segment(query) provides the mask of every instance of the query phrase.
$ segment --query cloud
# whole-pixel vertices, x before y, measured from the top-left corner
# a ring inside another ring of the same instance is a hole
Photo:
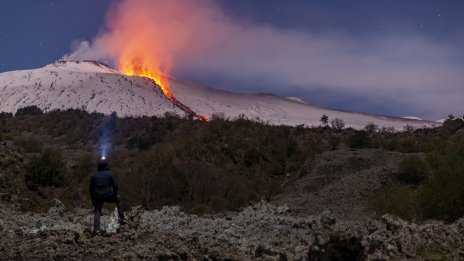
[[[196,75],[198,79],[211,77],[228,81],[231,88],[243,89],[246,85],[253,91],[266,91],[252,86],[268,86],[270,90],[278,87],[310,92],[322,86],[336,95],[340,91],[363,97],[374,103],[394,101],[398,104],[407,104],[411,112],[423,117],[435,118],[452,113],[462,113],[464,97],[464,61],[458,47],[448,42],[441,42],[413,32],[374,34],[360,37],[336,32],[314,33],[306,31],[285,29],[238,20],[230,16],[216,0],[123,0],[118,2],[109,10],[105,29],[91,42],[82,42],[66,59],[100,59],[113,62],[117,66],[122,56],[141,57],[154,62],[153,66],[168,73],[173,71],[177,74]]]

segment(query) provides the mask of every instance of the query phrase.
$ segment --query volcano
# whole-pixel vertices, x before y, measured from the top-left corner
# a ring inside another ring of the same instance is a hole
[[[0,111],[14,113],[20,108],[28,106],[36,106],[45,111],[72,109],[82,109],[86,111],[108,114],[115,112],[120,117],[162,116],[168,113],[176,114],[185,117],[192,116],[202,120],[206,120],[218,115],[231,119],[242,117],[272,125],[307,126],[319,126],[321,115],[326,115],[331,119],[338,118],[343,120],[347,127],[360,129],[372,122],[381,127],[392,127],[399,131],[407,125],[414,127],[433,127],[440,124],[428,121],[375,115],[327,109],[304,103],[294,97],[285,98],[270,94],[243,94],[220,90],[188,83],[168,77],[170,87],[173,97],[167,97],[157,83],[151,79],[143,77],[124,75],[102,63],[93,61],[79,61],[73,62],[59,61],[38,69],[15,71],[0,73]]]

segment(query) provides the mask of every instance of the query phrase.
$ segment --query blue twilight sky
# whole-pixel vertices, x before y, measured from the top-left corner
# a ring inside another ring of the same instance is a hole
[[[430,119],[444,118],[449,113],[464,115],[464,106],[459,102],[464,100],[464,53],[461,48],[464,44],[464,0],[318,0],[265,0],[219,0],[221,16],[227,16],[227,28],[234,26],[240,27],[240,42],[223,49],[225,54],[199,52],[189,59],[180,59],[178,66],[174,60],[173,74],[177,77],[218,88],[244,92],[269,92],[284,96],[297,96],[313,104],[332,108],[398,116],[413,115]],[[106,13],[113,0],[0,0],[0,72],[41,67],[54,61],[71,52],[71,42],[91,40],[103,29]],[[212,62],[200,66],[193,61],[212,55],[214,59],[204,59]]]

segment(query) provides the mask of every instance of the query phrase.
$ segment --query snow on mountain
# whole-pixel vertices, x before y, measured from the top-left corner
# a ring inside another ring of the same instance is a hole
[[[100,73],[119,74],[119,72],[111,68],[107,65],[103,63],[95,61],[81,61],[83,62],[78,61],[74,62],[60,61],[55,62],[55,63],[45,66],[44,69],[51,70],[56,70],[74,72],[85,72]]]
[[[417,128],[439,126],[436,122],[412,120],[396,117],[392,117],[373,115],[343,111],[326,109],[298,102],[270,94],[240,94],[186,83],[176,80],[171,80],[171,91],[176,98],[183,103],[188,105],[192,110],[207,117],[211,117],[215,114],[223,114],[224,116],[232,119],[238,117],[242,114],[251,119],[256,119],[274,125],[292,125],[318,126],[321,124],[320,119],[322,115],[327,115],[330,120],[336,118],[342,119],[345,123],[347,127],[352,127],[358,129],[363,129],[368,123],[373,123],[381,127],[392,127],[398,130],[402,130],[407,125]]]
[[[99,112],[107,114],[115,112],[120,116],[164,115],[168,111],[184,116],[184,112],[172,104],[170,100],[166,98],[162,91],[149,79],[122,75],[100,63],[88,61],[89,62],[57,62],[39,69],[7,72],[0,74],[0,111],[15,113],[19,108],[27,106],[34,105],[46,111],[57,109],[82,108],[90,112]]]
[[[307,102],[298,97],[286,97],[286,99],[301,103],[305,104],[309,104]]]
[[[200,115],[210,118],[215,114],[220,114],[232,119],[243,115],[249,119],[256,120],[275,125],[294,125],[319,126],[321,115],[327,115],[329,119],[340,118],[345,122],[347,127],[360,129],[370,123],[374,123],[381,127],[392,127],[400,131],[407,125],[415,127],[430,127],[440,125],[433,122],[381,116],[325,109],[307,104],[298,101],[269,94],[240,94],[196,85],[170,79],[171,91],[176,100],[180,102],[176,105],[167,98],[156,84],[151,80],[146,78],[125,76],[101,63],[90,61],[81,62],[57,62],[39,69],[0,73],[0,111],[15,112],[22,107],[34,105],[46,111],[57,109],[79,108],[92,112],[98,112],[108,114],[115,112],[120,116],[160,116],[168,112],[185,115],[192,111]]]
[[[421,122],[422,119],[418,117],[414,116],[406,116],[402,118],[406,119],[415,120],[420,120]]]

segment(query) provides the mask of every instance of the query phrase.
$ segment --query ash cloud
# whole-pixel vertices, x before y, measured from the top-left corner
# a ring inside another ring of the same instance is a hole
[[[197,79],[206,79],[210,76],[228,83],[229,89],[242,89],[245,85],[251,93],[279,89],[281,93],[304,96],[322,86],[325,92],[348,93],[364,98],[373,104],[381,104],[385,107],[393,101],[392,106],[408,108],[403,114],[412,114],[429,119],[439,119],[450,113],[461,115],[463,111],[464,89],[464,59],[458,47],[449,41],[438,41],[413,31],[384,33],[359,37],[335,31],[324,33],[312,33],[308,31],[286,29],[239,20],[229,15],[218,0],[123,0],[115,3],[108,12],[106,25],[93,41],[80,43],[75,46],[74,52],[64,57],[71,60],[98,59],[117,65],[124,48],[135,42],[138,48],[142,48],[144,56],[155,61],[158,69],[178,75],[196,75]],[[403,116],[399,108],[396,116]]]

